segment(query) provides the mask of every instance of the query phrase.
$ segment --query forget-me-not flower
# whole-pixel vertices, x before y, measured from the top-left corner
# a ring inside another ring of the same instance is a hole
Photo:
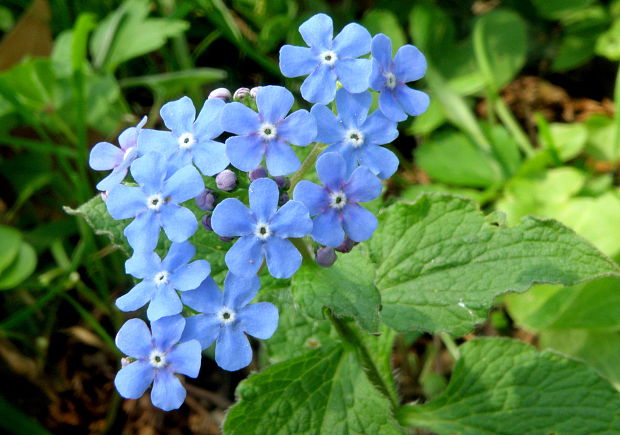
[[[185,291],[197,288],[200,284],[210,273],[210,264],[205,260],[199,260],[189,263],[195,253],[195,247],[188,241],[181,243],[173,243],[163,261],[155,252],[134,254],[124,265],[127,273],[142,280],[126,294],[117,299],[116,306],[123,311],[135,311],[150,302],[147,312],[148,319],[153,321],[163,317],[182,313],[182,304],[176,291]]]
[[[404,121],[408,115],[417,116],[425,112],[429,105],[430,100],[426,93],[409,88],[406,83],[420,79],[425,75],[427,64],[424,55],[414,46],[408,44],[399,48],[392,61],[392,44],[390,38],[383,34],[377,34],[372,41],[372,71],[370,79],[370,87],[374,90],[380,92],[379,101],[379,106],[382,112],[390,119],[397,122]]]
[[[240,237],[225,255],[225,261],[232,274],[248,277],[257,274],[265,257],[269,271],[275,278],[290,278],[301,265],[302,258],[300,253],[287,238],[292,237],[303,237],[311,232],[312,224],[307,208],[299,201],[289,201],[278,210],[279,191],[276,182],[267,178],[260,178],[251,183],[249,190],[249,209],[236,198],[228,198],[217,205],[212,215],[211,226],[218,235],[228,237]]]
[[[285,175],[296,171],[300,165],[300,161],[289,145],[306,146],[316,138],[316,122],[313,116],[306,110],[298,110],[287,116],[294,103],[294,98],[290,91],[280,86],[266,86],[261,88],[256,98],[258,113],[243,104],[236,102],[227,104],[222,113],[221,122],[224,130],[236,134],[226,140],[226,152],[233,166],[244,171],[248,172],[258,167],[265,155],[267,168],[272,175]]]
[[[382,188],[381,182],[366,166],[359,166],[348,178],[346,163],[338,153],[329,152],[320,156],[316,163],[317,174],[324,186],[319,186],[307,180],[300,181],[296,186],[294,192],[294,199],[303,202],[308,209],[311,216],[316,216],[313,221],[312,237],[321,244],[337,248],[345,239],[345,233],[352,240],[358,242],[364,241],[370,238],[377,226],[377,219],[373,214],[362,207],[359,203],[373,200],[380,195]]]
[[[219,98],[207,99],[197,117],[193,101],[185,96],[175,101],[169,102],[162,106],[160,113],[165,125],[171,131],[164,131],[145,129],[141,134],[138,145],[140,150],[160,152],[168,157],[168,165],[174,171],[192,163],[206,176],[212,176],[224,170],[229,164],[224,144],[213,140],[223,132],[220,122],[221,109],[227,104]]]
[[[394,153],[380,145],[392,142],[398,135],[396,123],[386,118],[380,111],[376,111],[367,117],[372,100],[371,94],[367,91],[359,94],[351,94],[344,89],[339,89],[336,95],[336,106],[338,110],[338,116],[334,115],[330,109],[322,105],[314,105],[311,111],[317,120],[318,132],[316,140],[330,145],[324,152],[339,152],[347,163],[347,173],[351,174],[358,165],[368,166],[379,178],[388,178],[396,171],[399,161]]]
[[[347,24],[333,40],[333,21],[327,14],[319,13],[304,22],[299,28],[300,33],[309,47],[304,47],[285,45],[280,50],[280,67],[282,74],[286,77],[295,77],[309,75],[302,84],[301,91],[303,98],[308,101],[314,103],[326,104],[333,101],[336,90],[336,80],[340,81],[344,88],[353,93],[358,93],[368,89],[371,64],[369,59],[357,59],[370,51],[371,37],[369,32],[361,25],[354,23]]]
[[[187,323],[182,339],[187,340],[197,339],[204,350],[215,342],[215,358],[218,365],[226,370],[233,371],[238,370],[249,365],[252,359],[252,350],[246,334],[261,339],[269,339],[278,327],[278,310],[273,304],[265,302],[248,304],[256,295],[260,286],[260,279],[256,276],[248,278],[241,277],[228,273],[224,282],[223,294],[211,278],[207,278],[198,289],[182,293],[183,302],[191,308],[201,313],[187,318]]]
[[[179,343],[185,326],[185,320],[181,315],[162,318],[151,323],[152,333],[141,319],[130,319],[121,328],[116,337],[116,345],[124,353],[134,360],[119,371],[116,376],[114,382],[119,393],[123,398],[136,399],[141,397],[152,382],[151,400],[154,406],[166,411],[179,408],[185,399],[186,392],[180,381],[174,374],[179,373],[195,378],[199,373],[201,362],[201,347],[198,341],[194,340]]]
[[[108,142],[98,142],[92,149],[90,153],[89,163],[90,167],[96,170],[112,170],[112,172],[99,182],[96,187],[101,191],[106,191],[121,183],[125,177],[129,167],[138,155],[137,141],[143,127],[147,120],[146,116],[134,127],[130,127],[124,130],[118,137],[119,148]]]
[[[173,173],[167,179],[167,162],[165,157],[159,153],[151,152],[135,160],[130,167],[131,174],[140,187],[135,187],[119,184],[110,191],[106,204],[109,213],[115,219],[136,218],[125,228],[124,233],[131,247],[136,251],[142,252],[155,250],[157,243],[161,226],[170,240],[174,242],[182,242],[188,239],[197,229],[198,224],[194,215],[190,210],[178,204],[198,196],[204,189],[204,183],[201,174],[192,166],[186,166]]]

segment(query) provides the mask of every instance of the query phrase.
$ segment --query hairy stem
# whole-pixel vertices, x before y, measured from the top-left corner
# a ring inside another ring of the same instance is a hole
[[[312,149],[306,158],[297,172],[295,172],[291,178],[290,187],[288,191],[289,195],[292,196],[294,189],[296,185],[305,175],[309,168],[313,166],[319,154],[323,148],[323,144],[319,142],[315,142]]]

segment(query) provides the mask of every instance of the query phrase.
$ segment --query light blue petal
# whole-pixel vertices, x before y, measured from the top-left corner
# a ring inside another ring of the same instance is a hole
[[[355,148],[349,144],[344,142],[341,142],[328,147],[321,155],[329,153],[338,153],[344,160],[346,164],[346,173],[348,177],[358,165],[358,160],[357,156],[359,150],[365,148]]]
[[[346,172],[347,168],[345,160],[339,153],[333,152],[327,152],[329,153],[324,153],[317,159],[316,166],[317,174],[320,180],[326,187],[332,191],[340,191],[342,188],[346,180]]]
[[[245,135],[257,132],[260,127],[260,123],[258,114],[248,107],[238,102],[227,103],[222,110],[221,115],[221,123],[223,130],[239,135]]]
[[[283,120],[281,124],[278,127],[277,133],[280,138],[289,143],[299,146],[306,146],[316,139],[317,131],[317,123],[313,115],[311,115],[307,110],[297,110]]]
[[[284,142],[279,140],[275,140],[270,143],[266,156],[266,166],[271,176],[278,176],[291,174],[300,168],[300,162],[298,157],[289,145]]]
[[[380,110],[374,112],[367,118],[366,122],[362,125],[361,130],[365,137],[365,144],[387,144],[395,140],[398,135],[397,123],[386,118]]]
[[[415,46],[409,45],[404,45],[398,49],[394,59],[394,72],[398,81],[406,83],[412,81],[419,80],[426,74],[427,64],[425,57]]]
[[[183,404],[186,396],[186,391],[177,377],[175,377],[169,369],[160,369],[155,376],[153,387],[151,393],[151,401],[153,405],[165,411],[177,409]]]
[[[209,314],[216,314],[223,305],[223,297],[222,293],[213,279],[209,276],[194,290],[185,291],[181,293],[181,298],[184,304],[199,312]]]
[[[203,178],[195,167],[191,166],[185,166],[174,173],[170,177],[164,184],[162,194],[166,198],[170,198],[171,203],[179,204],[193,198],[197,197],[204,189],[204,185]]]
[[[320,60],[317,55],[310,48],[289,45],[285,45],[280,48],[279,64],[282,75],[286,77],[296,77],[310,74],[320,63]]]
[[[237,198],[227,198],[217,205],[212,213],[211,225],[215,233],[221,236],[229,237],[249,235],[253,233],[256,222],[256,218],[252,212],[242,203]]]
[[[228,307],[236,311],[240,310],[253,300],[260,288],[260,279],[255,275],[248,277],[239,276],[229,272],[226,276],[224,282],[224,293],[223,304]]]
[[[257,167],[262,160],[265,149],[263,140],[257,135],[252,135],[250,136],[235,136],[231,137],[226,140],[226,154],[233,166],[243,171],[248,172]]]
[[[155,252],[152,251],[148,252],[135,252],[125,263],[125,272],[139,279],[150,278],[154,277],[155,274],[162,270],[162,266],[160,258]]]
[[[195,255],[195,248],[189,241],[179,243],[172,243],[166,256],[161,263],[160,269],[155,272],[156,273],[162,269],[174,274],[178,268],[186,265]]]
[[[221,332],[216,341],[215,355],[216,363],[225,370],[234,371],[241,369],[249,365],[252,360],[252,350],[249,341],[244,333],[237,327],[232,326],[222,327]]]
[[[186,326],[182,337],[182,341],[195,340],[199,342],[201,348],[204,349],[208,348],[216,339],[220,333],[221,327],[221,321],[213,314],[209,315],[199,314],[197,315],[191,316],[186,319]]]
[[[130,170],[133,177],[139,185],[144,187],[144,191],[149,194],[161,193],[162,186],[167,174],[166,158],[161,154],[157,153],[149,153],[135,160],[131,165]]]
[[[116,305],[120,310],[125,312],[134,311],[142,307],[148,303],[154,295],[156,290],[156,286],[152,280],[148,279],[139,283],[135,286],[126,294],[120,297],[116,301]]]
[[[280,86],[263,86],[258,94],[256,98],[256,102],[258,110],[264,121],[273,124],[275,124],[284,118],[289,112],[294,102],[294,98],[291,92],[285,88]]]
[[[377,60],[373,58],[372,62],[372,66],[371,73],[369,79],[369,86],[372,90],[379,91],[383,90],[386,86],[387,80],[383,73],[383,70]]]
[[[209,274],[211,269],[209,263],[205,260],[198,260],[183,266],[176,270],[170,277],[170,281],[174,288],[180,291],[184,291],[196,289],[206,278]]]
[[[400,85],[395,88],[395,97],[402,107],[409,115],[418,116],[426,111],[430,103],[429,96],[424,92],[412,89],[405,85]]]
[[[115,342],[118,349],[126,355],[136,359],[147,358],[152,350],[151,333],[145,322],[139,319],[134,318],[125,322],[119,330],[116,336]]]
[[[316,216],[313,221],[312,238],[319,243],[327,246],[336,247],[340,245],[344,240],[344,233],[338,212],[334,208],[330,208],[326,211]]]
[[[367,91],[355,94],[352,94],[342,87],[336,94],[336,104],[340,118],[343,122],[345,127],[348,129],[358,128],[363,124],[366,119],[372,100],[371,94]]]
[[[275,305],[267,302],[260,302],[245,307],[238,313],[238,317],[240,324],[240,328],[246,333],[254,337],[261,339],[269,339],[277,329],[278,325],[278,310]]]
[[[262,264],[263,258],[263,245],[255,235],[250,235],[239,238],[228,251],[225,256],[225,262],[232,273],[240,276],[251,277],[257,273]]]
[[[137,143],[138,137],[141,131],[141,127],[145,124],[140,125],[140,122],[137,127],[130,127],[126,129],[120,134],[118,138],[118,142],[122,150],[124,151],[132,147],[136,147]],[[141,121],[146,122],[146,115]]]
[[[194,134],[198,142],[205,142],[213,139],[222,134],[223,130],[221,123],[221,113],[226,104],[224,101],[218,98],[212,98],[206,100],[193,126]]]
[[[127,399],[137,399],[141,397],[147,389],[155,377],[155,370],[147,361],[135,361],[124,367],[117,373],[114,382],[117,390],[121,396]]]
[[[89,166],[95,170],[109,170],[117,166],[122,161],[124,153],[121,149],[108,142],[99,142],[91,149],[89,160]]]
[[[151,322],[151,326],[153,339],[156,348],[163,352],[167,352],[176,344],[180,341],[185,325],[185,318],[180,315],[173,315],[171,316],[163,317]]]
[[[377,220],[375,216],[361,206],[356,204],[348,204],[343,208],[344,228],[348,237],[354,241],[359,242],[367,240],[371,237],[377,226]]]
[[[333,24],[331,17],[322,13],[320,13],[313,16],[300,25],[299,31],[303,39],[308,45],[321,51],[327,50],[332,48]]]
[[[96,185],[96,188],[101,191],[108,191],[122,182],[127,174],[128,167],[122,164],[117,167],[113,169],[111,173],[109,174]]]
[[[314,216],[329,206],[330,200],[329,196],[324,188],[306,180],[301,180],[295,187],[293,194],[294,200],[302,202],[308,209],[310,216]]]
[[[147,208],[146,205],[147,198],[142,189],[135,187],[131,187],[123,185],[118,185],[111,189],[105,202],[107,209],[112,218],[119,220],[134,217]]]
[[[150,303],[147,310],[147,316],[150,321],[153,322],[165,317],[175,315],[181,313],[183,306],[176,292],[166,285],[156,288],[155,294]]]
[[[345,129],[339,120],[330,109],[323,105],[314,105],[311,110],[311,114],[315,117],[317,124],[317,135],[315,141],[327,144],[332,144],[341,141],[345,133]]]
[[[270,230],[277,236],[285,238],[299,238],[309,234],[312,230],[312,224],[307,207],[301,202],[290,200],[281,207],[272,218],[270,224]]]
[[[153,251],[157,245],[161,226],[158,214],[150,211],[147,211],[141,214],[128,225],[123,232],[133,250],[137,252],[144,252]]]
[[[394,153],[386,148],[374,145],[369,145],[360,150],[359,156],[361,164],[370,168],[372,172],[380,178],[386,179],[392,176],[397,170],[399,163],[398,159]]]
[[[326,65],[322,64],[309,75],[304,81],[301,86],[302,97],[307,101],[312,103],[327,104],[333,101],[336,91],[336,84],[337,76],[333,69]]]
[[[391,39],[384,34],[380,33],[373,37],[371,45],[371,52],[373,59],[377,61],[378,65],[384,71],[389,71],[392,60],[392,44]]]
[[[219,142],[211,140],[195,144],[193,147],[193,160],[195,164],[204,176],[213,176],[222,171],[228,166],[230,162],[226,154],[226,144]],[[211,102],[215,100],[207,100]]]
[[[403,109],[400,104],[396,99],[393,92],[387,89],[385,89],[380,92],[379,101],[379,107],[382,113],[389,119],[396,122],[400,122],[407,119],[407,115]]]
[[[334,68],[339,80],[344,88],[351,93],[359,93],[365,91],[369,88],[370,72],[371,74],[372,65],[371,61],[367,59],[340,59],[335,63]]]
[[[275,213],[278,205],[279,191],[276,183],[274,180],[267,178],[259,178],[251,183],[248,191],[250,208],[259,222],[267,223]]]
[[[195,119],[196,113],[194,105],[192,101],[189,97],[185,96],[177,100],[164,104],[160,110],[160,114],[167,128],[173,132],[177,137],[185,133],[193,133],[193,124]]]
[[[193,378],[197,377],[199,373],[201,364],[201,344],[196,340],[192,340],[186,342],[180,343],[171,350],[167,355],[166,360],[170,365],[170,369],[177,373],[183,374]]]
[[[367,29],[356,23],[348,23],[333,40],[333,44],[332,48],[339,58],[348,57],[356,58],[369,53],[371,48],[371,36]]]
[[[174,204],[167,204],[162,207],[160,214],[163,229],[169,239],[174,242],[184,242],[196,232],[198,225],[195,215],[188,209]]]
[[[372,201],[380,195],[382,190],[382,183],[367,166],[360,166],[354,170],[344,189],[347,199],[347,200],[357,202],[365,202]]]
[[[138,139],[138,147],[139,155],[142,156],[154,152],[167,156],[178,149],[178,142],[176,137],[171,132],[148,129],[142,129]]]
[[[265,250],[266,260],[269,272],[273,277],[282,279],[289,278],[297,271],[301,264],[302,256],[292,243],[288,240],[274,236],[269,238],[265,244]]]

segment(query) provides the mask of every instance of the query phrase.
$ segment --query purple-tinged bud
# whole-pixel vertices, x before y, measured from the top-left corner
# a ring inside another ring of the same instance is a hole
[[[258,93],[262,87],[261,86],[257,86],[250,89],[250,93],[251,97],[255,99]]]
[[[278,206],[280,207],[287,203],[290,199],[289,195],[285,192],[280,194],[278,202]]]
[[[331,267],[334,263],[336,261],[337,257],[333,248],[325,246],[318,248],[316,255],[316,261],[319,266],[326,267]]]
[[[267,176],[267,170],[262,166],[258,166],[258,167],[250,171],[248,175],[251,182],[255,181],[257,179],[262,178],[266,178]]]
[[[284,189],[285,190],[289,188],[290,186],[290,180],[288,177],[282,176],[277,176],[273,177],[273,179],[276,183],[280,189]]]
[[[243,87],[236,90],[233,95],[233,99],[239,101],[243,101],[246,97],[250,95],[250,89]]]
[[[195,198],[195,202],[198,208],[204,211],[212,211],[214,208],[216,199],[215,192],[210,189],[206,188],[199,196]]]
[[[225,88],[218,88],[214,90],[209,94],[207,99],[215,99],[213,98],[221,99],[225,101],[229,101],[231,98],[231,94],[229,90]]]
[[[204,228],[209,231],[213,231],[211,224],[211,215],[206,215],[206,214],[202,217],[201,221],[203,228]]]
[[[237,184],[237,178],[235,173],[230,170],[226,169],[221,172],[215,177],[216,184],[218,188],[224,191],[231,191],[236,188]]]
[[[356,242],[347,237],[346,237],[343,243],[334,249],[337,251],[343,253],[347,253],[351,251],[354,246],[355,246]]]
[[[234,239],[234,237],[231,237],[219,236],[219,239],[223,242],[228,243],[233,241]]]

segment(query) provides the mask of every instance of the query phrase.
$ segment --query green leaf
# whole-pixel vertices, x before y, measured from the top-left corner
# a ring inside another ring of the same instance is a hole
[[[381,294],[383,310],[381,314],[383,321],[396,330],[421,329],[433,332],[448,331],[461,336],[484,319],[496,295],[510,291],[523,292],[536,283],[557,283],[568,285],[606,275],[620,275],[620,269],[610,260],[573,232],[556,221],[532,217],[524,218],[518,227],[504,227],[485,218],[473,201],[449,195],[425,194],[412,204],[397,203],[380,213],[378,229],[370,241],[371,258],[377,266],[375,282]]]
[[[2,417],[0,420],[0,427],[4,430],[6,434],[13,434],[20,435],[24,434],[35,435],[49,435],[52,433],[48,431],[29,415],[26,414],[13,405],[2,396],[0,396],[0,414]]]
[[[574,158],[584,149],[588,134],[588,130],[583,124],[579,123],[565,124],[567,123],[549,123],[550,142],[543,135],[541,138],[543,145],[548,148],[554,148],[558,153],[560,159],[565,162]]]
[[[172,96],[178,95],[192,86],[197,86],[222,80],[228,75],[224,70],[209,68],[194,68],[191,69],[173,72],[141,76],[128,78],[121,81],[121,86],[126,87],[145,86],[153,90],[160,98],[165,99]]]
[[[378,292],[374,284],[374,268],[368,257],[365,247],[361,246],[346,255],[339,255],[337,261],[332,267],[324,268],[314,264],[304,264],[292,278],[292,292],[295,302],[305,313],[314,318],[323,319],[323,307],[330,307],[337,316],[353,316],[365,330],[377,331],[379,324],[379,318],[378,313],[381,300]]]
[[[399,48],[407,43],[406,37],[400,25],[397,17],[391,11],[382,9],[370,9],[364,16],[361,23],[373,35],[379,33],[383,33],[389,37],[392,41],[393,54],[395,54],[398,49]]]
[[[461,346],[461,358],[457,361],[448,387],[442,395],[428,403],[402,407],[399,413],[399,420],[411,426],[422,427],[440,433],[505,434],[546,433],[569,433],[574,434],[615,433],[620,425],[620,395],[591,369],[584,365],[548,351],[539,352],[533,347],[511,339],[485,338],[468,342]]]
[[[236,392],[239,400],[228,412],[224,425],[224,432],[229,435],[238,434],[248,435],[255,434],[327,434],[331,435],[355,433],[362,434],[400,434],[404,433],[393,418],[389,400],[382,396],[368,380],[353,351],[341,346],[333,346],[316,350],[293,359],[270,366],[261,373],[252,375],[240,384]]]
[[[18,253],[8,267],[3,270],[0,274],[0,290],[13,289],[32,274],[36,268],[37,260],[36,252],[32,246],[26,242],[22,242],[19,249]]]
[[[0,243],[0,273],[6,269],[15,259],[20,249],[22,241],[21,233],[17,230],[8,226],[0,226],[0,239],[3,243]]]
[[[614,147],[616,131],[615,121],[611,118],[605,115],[599,114],[594,114],[588,118],[584,124],[588,131],[588,135],[586,143],[586,152],[596,159],[615,163],[617,159],[617,152]],[[620,25],[619,27],[619,39],[620,37]],[[618,60],[620,59],[619,55]]]
[[[533,5],[535,6],[541,16],[551,19],[556,19],[561,18],[566,15],[580,10],[588,6],[592,3],[592,0],[532,0]]]

